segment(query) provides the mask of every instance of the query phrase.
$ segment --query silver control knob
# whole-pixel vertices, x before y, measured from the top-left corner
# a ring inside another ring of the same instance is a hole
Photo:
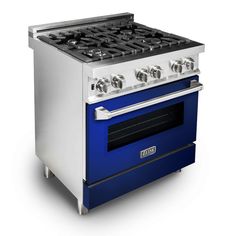
[[[184,58],[184,59],[173,61],[171,64],[171,68],[173,72],[179,73],[183,73],[188,72],[194,70],[195,65],[195,61],[191,58]]]
[[[108,91],[108,89],[110,85],[110,81],[108,79],[104,78],[99,80],[98,81],[96,84],[96,90],[100,91],[98,92],[107,93]]]
[[[115,88],[117,88],[122,89],[124,85],[125,81],[125,79],[123,75],[117,74],[119,75],[112,75],[111,81],[111,85]]]
[[[191,58],[185,58],[183,62],[184,62],[185,65],[187,70],[194,70],[195,65],[195,61]]]
[[[159,66],[152,66],[150,69],[150,73],[151,77],[155,78],[156,79],[160,79],[162,76],[162,68]]]
[[[184,72],[183,71],[183,62],[180,60],[176,60],[178,61],[174,61],[171,65],[171,68],[173,72],[180,73]]]
[[[147,82],[148,78],[148,70],[146,69],[141,69],[136,71],[136,76],[137,80],[138,80],[142,82]]]

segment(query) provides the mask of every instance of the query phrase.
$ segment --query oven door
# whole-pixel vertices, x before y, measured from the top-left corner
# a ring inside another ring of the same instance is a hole
[[[197,110],[198,98],[198,91],[202,90],[202,85],[198,81],[198,76],[194,76],[189,78],[161,86],[130,94],[93,104],[87,105],[86,110],[87,114],[86,127],[87,125],[86,136],[86,180],[88,184],[93,183],[133,167],[144,162],[184,146],[195,141],[196,137]]]

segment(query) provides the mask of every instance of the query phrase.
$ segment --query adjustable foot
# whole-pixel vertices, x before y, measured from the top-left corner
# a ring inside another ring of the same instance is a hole
[[[53,172],[46,166],[44,166],[44,174],[45,178],[49,179],[50,178],[54,176]]]
[[[82,204],[78,201],[78,211],[80,215],[86,215],[88,213],[88,209]]]

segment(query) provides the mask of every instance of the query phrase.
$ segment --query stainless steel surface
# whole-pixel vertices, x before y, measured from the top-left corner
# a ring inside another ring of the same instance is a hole
[[[78,200],[78,211],[80,215],[86,215],[88,213],[88,209],[80,202]]]
[[[49,179],[50,178],[54,176],[53,172],[46,166],[44,166],[44,174],[45,178]]]
[[[98,120],[105,120],[134,111],[153,105],[170,100],[176,98],[192,93],[197,92],[203,89],[203,85],[197,81],[193,80],[191,83],[189,88],[168,94],[152,99],[145,101],[132,105],[122,108],[116,110],[110,111],[103,107],[99,107],[95,109],[95,119]]]
[[[104,23],[102,22],[113,21],[124,20],[128,21],[133,20],[134,15],[130,13],[122,13],[118,14],[108,15],[104,16],[94,17],[82,19],[67,21],[53,23],[47,24],[43,24],[39,25],[29,26],[28,30],[29,32],[29,36],[34,38],[46,32],[54,32],[59,30],[61,31],[64,29],[69,30],[67,29],[72,29],[76,27],[90,24],[91,25],[96,24],[96,25]]]
[[[83,199],[83,180],[86,176],[85,169],[85,109],[85,104],[83,101],[83,93],[82,64],[70,57],[69,57],[52,47],[39,41],[32,39],[31,44],[34,49],[34,66],[35,88],[35,124],[36,146],[36,154],[42,161],[69,190],[74,194],[78,201],[82,203]]]

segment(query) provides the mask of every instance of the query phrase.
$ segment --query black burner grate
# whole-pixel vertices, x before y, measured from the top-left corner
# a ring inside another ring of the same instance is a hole
[[[165,52],[166,50],[162,52],[159,50],[166,48],[170,51],[181,49],[194,42],[188,39],[151,28],[133,22],[125,25],[109,25],[97,27],[91,27],[64,32],[60,32],[56,34],[50,34],[47,36],[38,36],[39,39],[52,45],[68,53],[85,62],[89,62],[130,55],[145,53],[149,54],[153,52],[157,54]]]

